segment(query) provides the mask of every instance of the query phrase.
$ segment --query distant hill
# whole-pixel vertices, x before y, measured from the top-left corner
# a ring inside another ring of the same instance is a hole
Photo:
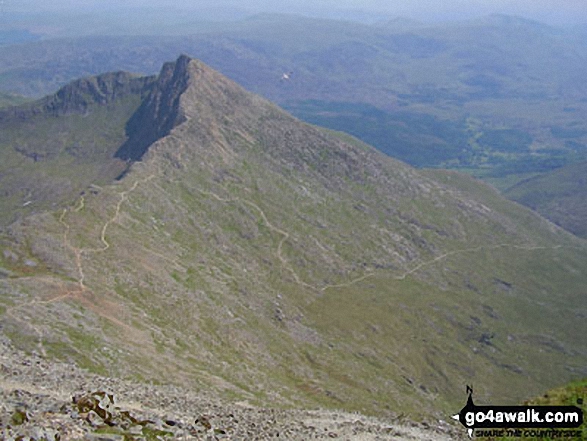
[[[437,422],[461,407],[464,384],[474,384],[478,395],[493,402],[513,403],[558,384],[587,376],[587,342],[585,338],[587,249],[582,241],[468,176],[442,171],[420,171],[387,156],[353,138],[305,124],[268,101],[249,92],[201,62],[185,56],[164,65],[156,79],[114,74],[83,80],[31,106],[9,110],[1,134],[13,126],[23,141],[4,143],[4,149],[28,166],[28,186],[40,186],[43,174],[29,171],[47,164],[44,174],[73,180],[61,203],[22,217],[4,228],[0,237],[0,330],[15,346],[51,358],[65,359],[108,377],[117,376],[205,391],[237,402],[283,407],[328,408]],[[97,163],[109,166],[100,186],[93,185]],[[129,168],[115,181],[117,157]],[[78,158],[89,171],[79,178]],[[31,142],[53,134],[49,144]],[[31,124],[20,127],[18,114]],[[98,133],[112,134],[103,142]]]
[[[0,46],[15,44],[21,44],[27,42],[40,40],[41,36],[37,34],[31,32],[25,29],[4,29],[0,30]],[[0,21],[1,19],[3,22],[4,17],[0,17]],[[5,11],[2,11],[3,16]]]
[[[525,205],[535,210],[548,219],[580,237],[587,238],[587,162],[582,162],[557,169],[553,171],[524,181],[508,189],[504,194],[509,198]]]

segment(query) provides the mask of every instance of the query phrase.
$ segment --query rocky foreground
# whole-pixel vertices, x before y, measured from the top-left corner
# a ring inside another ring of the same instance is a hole
[[[319,410],[282,410],[253,407],[244,403],[224,403],[197,393],[173,386],[154,386],[92,375],[70,364],[49,362],[36,354],[25,354],[12,347],[8,341],[0,338],[0,432],[4,440],[40,441],[73,440],[113,441],[178,439],[183,440],[264,440],[275,439],[296,440],[319,439],[368,440],[418,440],[441,441],[461,438],[461,432],[441,421],[434,425],[384,421],[356,414]]]

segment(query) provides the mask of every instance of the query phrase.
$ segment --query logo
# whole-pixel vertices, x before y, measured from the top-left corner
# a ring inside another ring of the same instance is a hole
[[[473,437],[476,429],[486,429],[487,432],[491,431],[493,436],[520,436],[525,435],[536,436],[536,432],[527,429],[549,429],[555,432],[559,429],[571,429],[580,427],[583,422],[583,412],[579,407],[573,406],[476,406],[473,401],[473,390],[472,386],[467,386],[468,399],[466,404],[459,413],[451,417],[460,422],[468,431],[469,437]],[[526,430],[523,434],[521,428]]]

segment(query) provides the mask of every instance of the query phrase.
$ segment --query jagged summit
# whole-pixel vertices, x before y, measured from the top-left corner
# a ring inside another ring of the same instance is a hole
[[[52,100],[48,100],[46,109],[58,114],[63,113],[85,111],[89,105],[94,104],[104,105],[132,94],[138,94],[142,93],[149,87],[153,80],[153,77],[141,77],[125,72],[120,71],[100,75],[83,79],[73,82],[59,90]]]
[[[387,169],[392,163],[396,171],[406,176],[413,173],[409,167],[388,157],[382,162],[382,154],[373,149],[342,141],[336,137],[327,136],[325,132],[302,122],[267,100],[246,90],[241,86],[198,60],[183,55],[176,61],[164,65],[150,93],[126,126],[128,139],[116,154],[117,158],[133,161],[142,159],[149,148],[158,140],[162,140],[176,128],[182,132],[177,134],[183,147],[199,154],[202,159],[205,155],[210,165],[220,159],[224,161],[238,157],[246,162],[251,154],[260,155],[258,159],[279,170],[294,169],[318,175],[330,186],[336,186],[344,178],[359,181],[370,181],[375,176],[388,181],[389,175]],[[398,183],[389,181],[390,187],[396,187]],[[419,187],[415,180],[411,188]],[[162,144],[169,146],[169,141]]]
[[[172,129],[191,119],[190,128],[190,136],[207,142],[216,141],[223,137],[223,131],[215,130],[229,121],[231,129],[244,132],[250,132],[266,114],[270,113],[277,119],[294,119],[268,101],[247,91],[239,85],[200,61],[182,54],[175,62],[165,63],[149,94],[126,125],[127,140],[116,153],[117,158],[133,161],[140,160],[154,142],[168,135]]]
[[[177,61],[164,64],[160,73],[149,94],[128,122],[126,128],[128,139],[115,154],[116,157],[128,160],[139,160],[154,141],[167,135],[173,128],[181,123],[186,119],[180,106],[180,98],[187,88],[190,80],[188,66],[192,60],[183,54]]]
[[[203,129],[209,121],[209,116],[235,112],[237,107],[244,111],[243,107],[251,104],[250,94],[236,84],[198,60],[182,55],[175,62],[165,63],[150,93],[128,123],[126,129],[129,140],[116,152],[116,157],[134,161],[141,159],[151,144],[157,140],[169,134],[172,129],[190,118],[198,119]]]

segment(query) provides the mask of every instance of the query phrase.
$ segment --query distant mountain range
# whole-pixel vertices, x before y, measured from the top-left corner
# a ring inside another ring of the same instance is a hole
[[[1,120],[3,162],[0,203],[5,223],[0,240],[0,330],[19,348],[70,361],[101,374],[207,390],[232,400],[276,406],[341,408],[362,413],[443,420],[462,405],[464,385],[473,383],[480,401],[511,404],[587,374],[587,343],[585,339],[587,255],[586,243],[528,210],[507,200],[490,187],[458,173],[436,170],[416,170],[347,135],[305,124],[259,96],[250,93],[201,62],[182,56],[151,78],[114,73],[79,80],[43,100],[3,110]]]
[[[123,36],[92,36],[57,39],[0,47],[0,90],[31,96],[47,95],[74,78],[120,69],[154,75],[163,62],[182,53],[190,53],[254,92],[276,102],[307,122],[350,133],[386,153],[416,166],[455,168],[469,172],[503,189],[538,173],[587,159],[587,90],[584,79],[587,62],[587,41],[583,28],[557,28],[521,18],[499,15],[458,23],[428,25],[402,20],[372,25],[295,16],[264,14],[252,18],[224,23],[205,23],[186,17],[164,36],[132,35],[132,28]]]

